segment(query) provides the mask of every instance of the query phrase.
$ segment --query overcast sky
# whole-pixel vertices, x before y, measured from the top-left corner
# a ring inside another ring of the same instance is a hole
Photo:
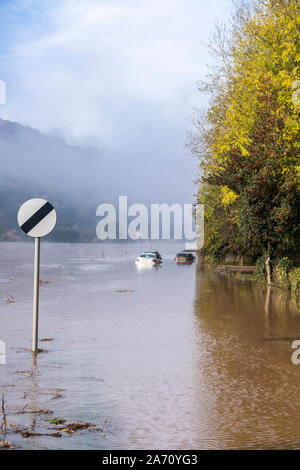
[[[186,133],[193,108],[205,103],[197,92],[196,81],[204,77],[209,59],[203,43],[207,42],[216,21],[227,21],[232,10],[231,0],[14,0],[0,1],[0,78],[7,83],[7,104],[0,108],[0,117],[29,125],[42,131],[62,136],[70,143],[96,146],[111,159],[128,159],[130,171],[142,171],[144,161],[148,171],[152,164],[154,170],[163,174],[162,182],[170,178],[170,197],[181,202],[190,202],[194,192],[193,181],[196,177],[195,164],[184,148]],[[179,177],[182,184],[178,188]]]

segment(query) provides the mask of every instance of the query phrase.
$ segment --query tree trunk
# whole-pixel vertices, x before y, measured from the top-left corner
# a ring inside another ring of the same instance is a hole
[[[239,266],[244,266],[244,258],[242,254],[240,254],[239,257]]]
[[[271,268],[270,257],[270,241],[268,241],[267,253],[266,264],[267,283],[268,286],[271,286],[272,282]]]

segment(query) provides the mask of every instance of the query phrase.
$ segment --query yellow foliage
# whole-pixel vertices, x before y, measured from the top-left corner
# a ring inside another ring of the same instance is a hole
[[[283,160],[285,170],[295,165],[300,180],[300,165],[295,162],[295,149],[300,149],[300,22],[299,0],[253,0],[254,8],[247,6],[239,8],[233,18],[233,29],[228,37],[222,35],[222,29],[217,30],[216,39],[212,44],[213,50],[219,50],[220,68],[214,70],[208,85],[211,92],[211,103],[207,113],[207,131],[202,138],[202,148],[206,149],[201,158],[201,169],[204,176],[223,162],[231,149],[239,149],[243,155],[251,157],[248,153],[251,133],[259,105],[259,96],[261,92],[261,79],[267,82],[271,91],[276,95],[276,113],[280,126],[277,130],[282,142],[283,154],[277,156]],[[226,187],[222,187],[218,199],[231,221],[236,222],[237,218],[234,204],[238,196]],[[205,186],[205,192],[200,189],[199,196],[206,205],[206,211],[212,214],[215,202],[215,188]],[[212,222],[215,215],[211,215],[211,243],[217,244],[218,236],[218,221]],[[201,150],[197,149],[197,155],[201,154]],[[292,155],[289,149],[294,149]]]
[[[228,150],[234,146],[239,148],[246,156],[247,154],[245,147],[249,144],[249,132],[254,121],[259,86],[261,77],[268,78],[273,87],[278,93],[278,103],[280,112],[285,124],[282,134],[286,141],[290,142],[299,136],[300,132],[299,113],[298,105],[293,102],[293,85],[299,76],[299,33],[300,21],[298,0],[283,2],[279,0],[266,0],[266,8],[260,4],[255,14],[251,16],[245,15],[234,33],[231,52],[232,58],[226,82],[226,91],[218,94],[210,110],[209,119],[212,125],[214,136],[211,146],[213,158],[219,161],[223,159]],[[224,110],[220,113],[220,100]]]
[[[234,203],[238,197],[236,193],[228,188],[227,186],[222,186],[221,189],[221,200],[224,206],[226,207]]]

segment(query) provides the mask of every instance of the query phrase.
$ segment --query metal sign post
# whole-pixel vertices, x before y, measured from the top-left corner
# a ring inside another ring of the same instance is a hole
[[[38,351],[38,324],[39,302],[39,288],[40,278],[39,274],[40,268],[40,238],[50,233],[54,228],[56,224],[57,218],[56,212],[53,206],[46,200],[37,198],[26,201],[20,208],[18,214],[18,223],[23,232],[30,236],[35,238],[34,276],[33,308],[33,329],[32,350],[34,353]]]
[[[39,299],[39,284],[40,278],[39,274],[40,268],[40,238],[36,236],[35,241],[35,247],[34,270],[34,284],[33,307],[33,329],[32,352],[36,352],[38,348],[38,321]]]

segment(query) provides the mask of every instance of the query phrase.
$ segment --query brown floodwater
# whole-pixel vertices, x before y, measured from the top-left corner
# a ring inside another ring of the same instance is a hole
[[[44,350],[34,361],[30,351],[32,320],[32,243],[0,243],[0,339],[6,343],[6,364],[0,364],[0,392],[4,393],[8,424],[20,426],[32,432],[51,433],[48,418],[64,418],[66,422],[87,421],[102,427],[103,431],[82,431],[55,437],[45,435],[26,437],[10,432],[5,438],[18,448],[35,449],[221,449],[241,448],[262,449],[281,448],[285,449],[300,448],[300,367],[292,364],[292,342],[300,339],[300,313],[296,301],[289,293],[264,289],[246,280],[224,277],[214,272],[203,272],[199,265],[175,265],[173,256],[183,247],[175,243],[159,242],[153,246],[165,258],[161,267],[143,270],[136,268],[135,259],[139,252],[150,248],[150,244],[58,244],[42,243],[41,280],[48,281],[40,286],[40,336],[53,339],[39,344]],[[52,411],[49,415],[30,412],[42,409]]]

